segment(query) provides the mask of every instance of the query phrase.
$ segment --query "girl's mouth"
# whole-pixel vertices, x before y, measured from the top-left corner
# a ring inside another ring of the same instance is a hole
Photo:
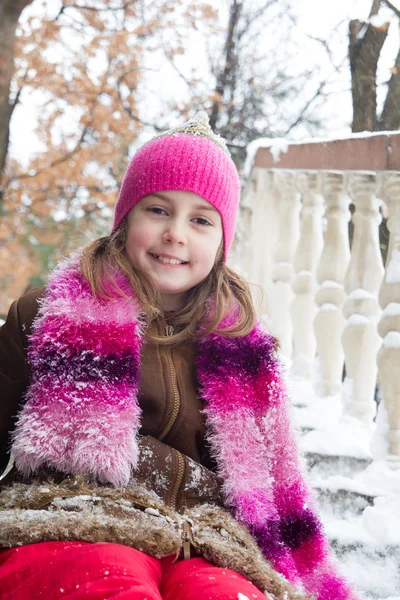
[[[169,266],[182,266],[188,264],[188,262],[175,258],[170,258],[163,255],[158,255],[151,253],[149,253],[152,258],[156,260],[156,261]]]

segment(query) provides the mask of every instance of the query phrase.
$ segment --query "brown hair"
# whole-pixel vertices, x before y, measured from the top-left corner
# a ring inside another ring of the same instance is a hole
[[[172,344],[188,339],[198,339],[212,332],[231,337],[241,337],[247,335],[254,327],[256,320],[256,314],[248,284],[242,277],[223,262],[223,248],[222,243],[214,265],[206,278],[187,292],[185,307],[173,314],[173,322],[177,332],[170,337],[152,337],[156,342]],[[94,295],[107,299],[115,295],[126,296],[126,292],[119,286],[115,276],[115,272],[122,272],[128,279],[146,317],[148,326],[163,314],[160,295],[152,282],[146,274],[133,267],[125,248],[127,223],[126,218],[112,234],[95,240],[84,248],[81,258],[82,273],[89,283]],[[236,308],[235,324],[222,329],[217,329],[229,309]],[[207,312],[210,297],[215,297],[215,305]]]

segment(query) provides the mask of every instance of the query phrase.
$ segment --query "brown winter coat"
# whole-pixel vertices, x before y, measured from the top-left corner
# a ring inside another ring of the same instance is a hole
[[[149,342],[143,348],[139,402],[143,412],[140,444],[142,457],[139,470],[139,479],[160,496],[169,507],[180,510],[201,503],[210,502],[221,504],[222,500],[216,475],[210,470],[214,465],[209,455],[205,441],[205,424],[201,412],[203,405],[196,393],[197,380],[194,365],[194,346],[187,342],[173,348]],[[7,450],[14,421],[29,382],[29,365],[26,359],[28,339],[38,307],[38,301],[44,293],[44,287],[29,292],[12,304],[5,324],[0,330],[0,474],[5,467],[8,459]],[[162,335],[162,322],[157,327],[158,333]],[[15,478],[15,471],[7,479]],[[196,485],[191,484],[196,479]]]
[[[213,470],[214,464],[207,447],[202,402],[196,392],[197,382],[194,364],[194,346],[188,342],[174,347],[158,345],[148,341],[143,347],[139,403],[143,411],[139,445],[139,464],[129,487],[122,490],[45,469],[26,481],[13,469],[0,483],[0,548],[49,540],[79,539],[89,541],[109,541],[130,545],[153,556],[164,556],[191,548],[192,554],[201,554],[216,564],[242,573],[273,598],[293,600],[302,598],[272,568],[262,556],[253,539],[223,506],[221,483]],[[44,288],[28,292],[11,306],[6,322],[0,330],[0,476],[7,464],[11,432],[29,382],[29,368],[26,352],[33,321],[38,311],[38,301],[44,292]],[[158,323],[158,333],[162,335],[163,323]]]

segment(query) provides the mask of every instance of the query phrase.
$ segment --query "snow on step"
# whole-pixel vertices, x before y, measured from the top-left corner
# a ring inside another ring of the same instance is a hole
[[[317,398],[309,381],[291,380],[289,386],[296,423],[303,434],[299,440],[305,452],[312,484],[316,491],[322,520],[328,537],[336,551],[343,571],[368,600],[400,600],[400,471],[392,470],[381,456],[379,443],[379,424],[367,427],[350,417],[343,416],[341,397]],[[374,450],[374,461],[371,452],[371,445]]]
[[[314,478],[328,477],[339,473],[346,477],[350,477],[365,470],[371,463],[371,459],[363,459],[349,456],[324,455],[314,452],[306,452],[306,456],[308,471],[312,476]]]

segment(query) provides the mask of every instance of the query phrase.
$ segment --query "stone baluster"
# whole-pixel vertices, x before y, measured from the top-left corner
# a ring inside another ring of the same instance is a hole
[[[388,430],[385,435],[388,448],[387,462],[394,468],[400,469],[400,379],[399,375],[400,355],[400,175],[390,175],[384,185],[384,197],[389,209],[388,228],[390,232],[390,238],[385,273],[379,293],[380,304],[383,310],[378,328],[379,333],[382,338],[382,345],[378,353],[377,361],[384,408],[387,412]]]
[[[273,254],[277,237],[278,219],[278,195],[274,183],[274,177],[272,173],[263,169],[257,169],[256,177],[256,186],[255,203],[256,209],[253,213],[252,226],[253,248],[253,257],[254,281],[258,283],[268,294],[270,290],[272,282]]]
[[[278,217],[278,233],[275,243],[274,264],[272,272],[273,287],[269,304],[271,308],[271,331],[279,340],[282,354],[287,358],[291,358],[293,341],[292,336],[293,332],[290,315],[290,309],[293,299],[292,283],[293,277],[293,260],[299,237],[299,218],[300,200],[295,184],[295,175],[291,173],[274,174],[274,181],[278,191],[278,203],[276,212]]]
[[[343,391],[344,413],[353,416],[365,423],[372,423],[376,410],[374,399],[377,371],[376,360],[380,342],[377,328],[380,312],[378,301],[378,294],[384,270],[379,245],[379,225],[382,219],[379,210],[381,202],[376,196],[376,175],[356,174],[351,177],[349,189],[355,208],[352,219],[354,227],[350,261],[345,278],[345,290],[348,296],[343,308],[344,315],[347,320],[342,337],[342,342],[345,355],[346,377]]]
[[[257,179],[256,174],[254,169],[248,182],[242,192],[242,196],[240,204],[235,235],[228,261],[228,265],[243,275],[250,281],[257,281],[254,271],[254,238],[252,228],[252,224],[257,213],[256,191]]]
[[[295,278],[292,286],[295,296],[291,308],[293,332],[293,352],[292,373],[297,376],[311,379],[313,363],[316,350],[316,341],[313,326],[316,313],[315,294],[317,289],[316,276],[316,270],[323,245],[322,217],[324,209],[324,199],[317,191],[319,177],[315,174],[309,174],[301,173],[297,179],[297,186],[302,195],[301,226],[300,238],[295,252],[294,263]]]
[[[350,214],[348,209],[349,203],[349,198],[344,189],[344,178],[343,174],[329,173],[325,177],[323,188],[327,206],[325,215],[326,221],[326,229],[323,249],[317,270],[317,280],[320,285],[315,298],[318,309],[314,324],[317,346],[317,355],[319,359],[319,380],[316,384],[316,392],[321,396],[335,395],[341,391],[344,356],[341,341],[341,337],[345,322],[342,310],[342,306],[345,298],[343,283],[350,256],[348,225]]]

